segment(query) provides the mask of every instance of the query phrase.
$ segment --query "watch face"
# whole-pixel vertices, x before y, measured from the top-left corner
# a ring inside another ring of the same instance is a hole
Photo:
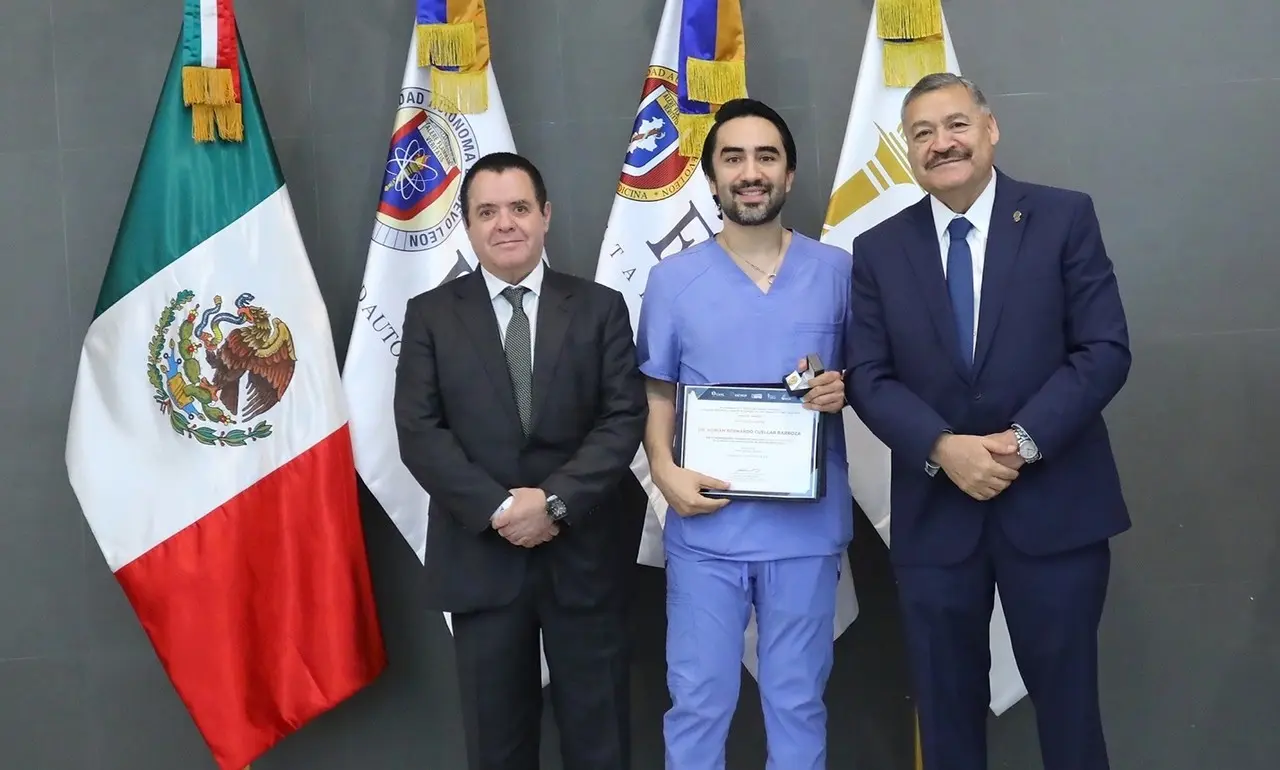
[[[1037,453],[1037,449],[1033,443],[1029,441],[1026,441],[1019,444],[1019,453],[1022,458],[1029,461],[1035,457]]]

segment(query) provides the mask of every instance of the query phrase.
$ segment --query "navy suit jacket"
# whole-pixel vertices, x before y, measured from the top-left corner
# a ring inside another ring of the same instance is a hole
[[[1131,361],[1126,320],[1113,267],[1105,249],[1091,198],[1083,193],[1020,182],[998,171],[996,193],[986,249],[974,363],[969,369],[960,358],[938,239],[928,196],[854,240],[851,291],[852,324],[846,381],[847,399],[868,429],[892,450],[890,557],[898,564],[942,566],[962,561],[976,549],[986,519],[994,518],[1013,545],[1031,556],[1062,552],[1103,540],[1129,529],[1130,521],[1102,412],[1127,379]],[[1006,431],[1015,422],[1037,443],[1043,458],[1022,468],[1018,479],[992,501],[976,501],[960,490],[941,470],[930,477],[925,462],[942,432],[981,435]]]

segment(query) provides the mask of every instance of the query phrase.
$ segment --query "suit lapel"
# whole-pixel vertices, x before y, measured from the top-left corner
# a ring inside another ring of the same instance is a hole
[[[908,227],[908,239],[904,245],[908,260],[919,282],[926,310],[935,327],[941,346],[948,351],[957,373],[967,380],[970,376],[957,348],[955,324],[943,269],[939,241],[930,206],[930,200],[927,196],[909,209],[912,226]]]
[[[532,387],[532,414],[531,425],[536,429],[543,406],[549,393],[553,388],[554,375],[557,362],[572,315],[572,291],[560,274],[545,267],[537,318]]]
[[[459,300],[455,307],[460,320],[460,328],[471,340],[484,368],[485,379],[492,383],[498,398],[518,429],[520,421],[497,321],[482,273],[477,269],[470,274],[453,281],[455,293]]]
[[[973,366],[974,376],[979,372],[989,351],[996,330],[1021,241],[1030,213],[1020,207],[1025,191],[1017,181],[997,172],[996,191],[986,248],[982,282],[976,347]]]

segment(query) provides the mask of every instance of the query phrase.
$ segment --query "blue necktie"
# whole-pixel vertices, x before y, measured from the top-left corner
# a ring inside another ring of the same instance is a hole
[[[950,237],[947,258],[947,281],[956,327],[957,336],[962,360],[971,367],[973,356],[974,293],[972,258],[967,236],[973,225],[965,217],[957,217],[950,222],[947,229]]]

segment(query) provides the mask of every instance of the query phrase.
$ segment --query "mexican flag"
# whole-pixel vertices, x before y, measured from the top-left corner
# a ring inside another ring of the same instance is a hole
[[[188,0],[183,30],[166,77],[80,357],[66,450],[69,479],[98,545],[220,768],[239,770],[295,730],[367,685],[386,665],[371,586],[356,495],[356,477],[343,397],[327,313],[306,254],[227,0]]]

